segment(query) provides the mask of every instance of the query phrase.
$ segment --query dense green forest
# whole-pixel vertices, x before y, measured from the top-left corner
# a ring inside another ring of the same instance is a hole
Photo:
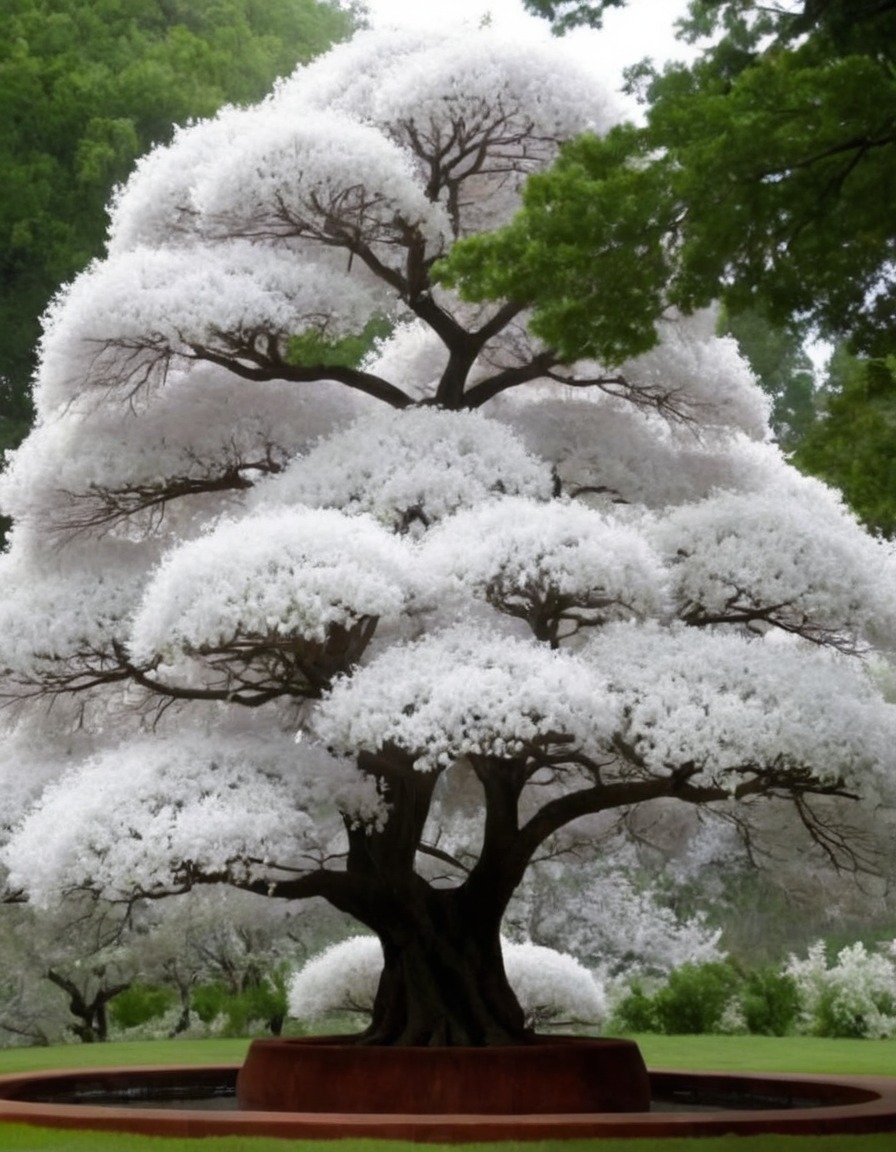
[[[126,177],[136,159],[156,143],[170,138],[174,124],[209,115],[226,102],[252,102],[266,94],[274,80],[351,32],[357,16],[333,3],[297,0],[5,0],[0,13],[0,160],[5,180],[0,215],[0,449],[19,442],[31,421],[29,389],[41,313],[57,288],[101,252],[106,222],[105,206],[115,185]]]

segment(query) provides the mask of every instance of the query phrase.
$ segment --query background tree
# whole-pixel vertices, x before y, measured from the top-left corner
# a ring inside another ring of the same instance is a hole
[[[758,381],[771,400],[770,423],[776,439],[785,451],[791,451],[799,445],[813,426],[817,415],[816,385],[813,364],[806,350],[803,333],[795,326],[775,327],[760,313],[753,309],[736,313],[724,312],[720,321],[721,330],[733,336],[756,374]],[[836,484],[832,476],[809,468],[808,471]]]
[[[896,181],[894,45],[896,41],[896,9],[890,3],[762,5],[746,0],[695,0],[684,31],[689,37],[714,36],[692,65],[670,64],[659,74],[648,61],[630,71],[630,83],[645,102],[647,125],[604,140],[578,140],[565,149],[554,172],[537,181],[527,196],[525,216],[476,260],[474,245],[458,267],[471,294],[503,293],[515,285],[544,319],[579,287],[587,294],[599,272],[587,275],[589,254],[614,276],[614,243],[624,243],[640,224],[643,236],[636,276],[645,283],[632,324],[648,328],[668,303],[691,310],[721,298],[733,314],[760,309],[776,326],[798,325],[832,339],[849,339],[854,350],[883,356],[893,349],[895,235],[889,215],[878,210]],[[499,284],[490,286],[483,267],[507,257],[512,263]],[[570,311],[558,320],[574,351],[579,315]],[[571,252],[568,240],[574,216],[584,223],[578,252]],[[530,274],[537,244],[541,246],[540,282]],[[583,5],[599,14],[606,5]]]
[[[623,7],[627,0],[550,0],[524,0],[525,7],[534,14],[550,20],[555,33],[559,34],[576,27],[584,27],[601,28],[602,18],[605,12],[614,7]]]
[[[102,251],[106,222],[105,206],[114,185],[126,178],[136,159],[152,145],[170,139],[174,124],[211,114],[226,101],[245,102],[259,99],[274,81],[349,33],[353,21],[350,13],[335,4],[306,0],[276,0],[260,5],[241,0],[167,0],[7,0],[0,14],[0,157],[5,181],[0,223],[0,449],[18,444],[31,422],[30,384],[39,332],[39,318],[56,289]]]
[[[130,986],[137,976],[141,963],[132,945],[132,931],[120,908],[74,897],[48,912],[23,906],[3,907],[3,982],[0,988],[0,1029],[16,1042],[56,1043],[74,1037],[84,1044],[107,1041],[111,1024],[110,1007],[115,997]]]
[[[893,771],[894,708],[883,699],[868,654],[896,641],[893,554],[862,531],[831,490],[794,472],[767,441],[766,401],[731,341],[716,337],[712,316],[667,317],[658,347],[645,351],[622,306],[624,278],[591,293],[590,358],[577,360],[514,295],[470,305],[436,276],[455,246],[512,218],[527,176],[553,163],[562,142],[591,129],[599,141],[617,116],[603,88],[556,44],[464,31],[434,44],[424,32],[361,36],[298,73],[258,107],[225,110],[148,155],[114,201],[108,251],[60,296],[47,319],[35,398],[41,419],[4,474],[1,495],[17,526],[1,563],[0,658],[7,701],[2,765],[11,885],[49,902],[66,889],[101,891],[109,899],[156,898],[219,883],[288,902],[320,896],[378,936],[385,958],[367,1043],[497,1044],[526,1038],[526,1022],[501,958],[501,920],[531,861],[589,819],[659,800],[727,815],[748,833],[755,805],[782,806],[805,839],[806,859],[854,857],[846,829],[829,819],[828,798],[888,793]],[[358,364],[344,342],[384,320],[392,333]],[[630,222],[624,207],[612,219],[625,234]],[[630,291],[639,293],[637,246]]]
[[[630,70],[629,83],[645,103],[647,124],[641,133],[631,133],[619,158],[632,167],[627,177],[615,170],[604,143],[579,142],[562,158],[557,173],[529,198],[525,220],[486,252],[470,252],[458,266],[472,295],[490,292],[482,266],[508,259],[498,290],[525,294],[542,313],[592,284],[588,252],[606,261],[615,240],[606,211],[597,208],[612,187],[638,201],[645,233],[662,230],[675,251],[654,244],[652,291],[644,296],[643,325],[667,302],[689,309],[721,296],[731,325],[775,401],[774,426],[783,443],[793,450],[812,424],[810,443],[795,457],[799,465],[840,486],[868,524],[890,533],[894,487],[886,465],[887,424],[882,397],[894,346],[894,255],[896,239],[891,215],[879,209],[896,187],[896,89],[893,82],[896,6],[888,0],[807,0],[803,3],[758,4],[753,0],[693,0],[682,34],[704,44],[696,63],[671,65],[660,74],[648,61]],[[828,379],[822,420],[813,425],[803,367],[781,361],[792,382],[784,388],[766,353],[820,334],[867,360],[845,393],[836,393],[839,369]],[[574,23],[599,23],[606,3],[555,5],[533,1],[526,6],[553,20],[556,32]],[[587,230],[575,261],[569,261],[564,243],[574,218],[585,220]],[[538,283],[513,269],[527,269],[536,241],[544,254]],[[663,177],[651,183],[642,170],[655,163]],[[568,328],[573,338],[582,318],[569,314]]]
[[[841,344],[834,350],[819,398],[820,416],[797,445],[794,460],[798,466],[840,488],[850,505],[869,528],[891,538],[896,532],[896,356],[874,359],[856,356]]]

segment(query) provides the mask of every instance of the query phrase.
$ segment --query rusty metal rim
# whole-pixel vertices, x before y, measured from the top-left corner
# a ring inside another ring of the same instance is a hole
[[[157,1080],[175,1077],[235,1077],[239,1064],[199,1066],[177,1065],[23,1073],[0,1077],[0,1121],[46,1127],[130,1132],[162,1136],[263,1135],[295,1139],[362,1137],[401,1139],[416,1142],[461,1143],[475,1141],[605,1137],[682,1136],[728,1133],[749,1134],[765,1132],[795,1135],[896,1132],[896,1078],[770,1074],[737,1075],[732,1073],[652,1070],[651,1081],[669,1091],[705,1090],[722,1086],[763,1093],[773,1090],[798,1097],[807,1092],[835,1098],[833,1103],[799,1107],[699,1112],[606,1113],[533,1115],[474,1115],[303,1113],[195,1110],[184,1111],[150,1108],[48,1103],[15,1099],[16,1092],[86,1078],[125,1085],[130,1080]]]

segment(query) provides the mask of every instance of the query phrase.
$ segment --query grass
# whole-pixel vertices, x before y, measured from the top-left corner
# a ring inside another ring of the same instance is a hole
[[[815,1074],[839,1074],[896,1076],[896,1040],[838,1040],[815,1037],[784,1037],[707,1035],[687,1036],[637,1035],[636,1039],[649,1067],[748,1072],[799,1072]]]
[[[781,1038],[713,1036],[671,1037],[650,1035],[637,1037],[649,1066],[690,1069],[896,1075],[896,1041],[831,1040],[802,1037]],[[373,1140],[315,1141],[292,1141],[232,1136],[183,1139],[40,1129],[27,1126],[0,1124],[0,1147],[5,1152],[286,1152],[419,1152],[415,1145]],[[769,1136],[537,1142],[521,1144],[467,1145],[462,1152],[717,1152],[893,1152],[896,1139],[891,1133],[874,1136],[789,1137]],[[58,1048],[0,1050],[0,1074],[29,1070],[170,1063],[231,1064],[242,1060],[247,1040],[203,1040],[118,1043],[99,1045],[72,1045]],[[426,1145],[426,1152],[458,1152],[457,1146]]]
[[[119,1067],[162,1064],[216,1064],[239,1063],[243,1060],[249,1041],[245,1039],[192,1040],[116,1042],[101,1044],[74,1044],[49,1048],[43,1047],[0,1049],[0,1075],[24,1071],[35,1071],[58,1068]]]
[[[303,1142],[261,1138],[211,1137],[191,1140],[164,1139],[123,1134],[109,1135],[87,1132],[60,1132],[5,1125],[0,1127],[3,1152],[421,1152],[421,1146],[372,1140],[312,1141]],[[891,1134],[875,1136],[788,1137],[784,1136],[706,1137],[691,1139],[571,1141],[459,1145],[424,1145],[425,1152],[514,1152],[893,1152],[894,1139]]]

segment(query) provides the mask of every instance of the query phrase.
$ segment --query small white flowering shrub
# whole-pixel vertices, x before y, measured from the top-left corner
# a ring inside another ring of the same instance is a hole
[[[291,1017],[305,1021],[314,1021],[331,1014],[356,1013],[367,1016],[372,1012],[376,989],[383,962],[382,949],[376,936],[357,935],[330,946],[307,961],[301,969],[294,973],[287,986],[288,1013]]]
[[[607,1014],[604,990],[599,980],[571,955],[531,943],[513,943],[505,940],[502,945],[507,976],[525,1014],[527,1026],[535,1028],[571,1026],[577,1024],[599,1025]],[[311,959],[293,975],[288,988],[288,1011],[290,1016],[303,1021],[315,1021],[329,1015],[352,1013],[368,1016],[372,1013],[378,983],[383,965],[382,949],[376,936],[358,935],[331,946]]]
[[[554,1028],[578,1024],[599,1025],[607,1014],[605,995],[600,981],[572,955],[528,942],[516,943],[504,941],[503,952],[508,979],[525,1013],[527,1025],[534,1028]]]
[[[891,957],[880,953],[868,952],[861,942],[842,948],[832,965],[828,965],[824,943],[818,940],[809,950],[805,960],[790,956],[785,971],[796,980],[802,1002],[802,1025],[808,1031],[822,1036],[881,1038],[896,1035],[896,965]]]

